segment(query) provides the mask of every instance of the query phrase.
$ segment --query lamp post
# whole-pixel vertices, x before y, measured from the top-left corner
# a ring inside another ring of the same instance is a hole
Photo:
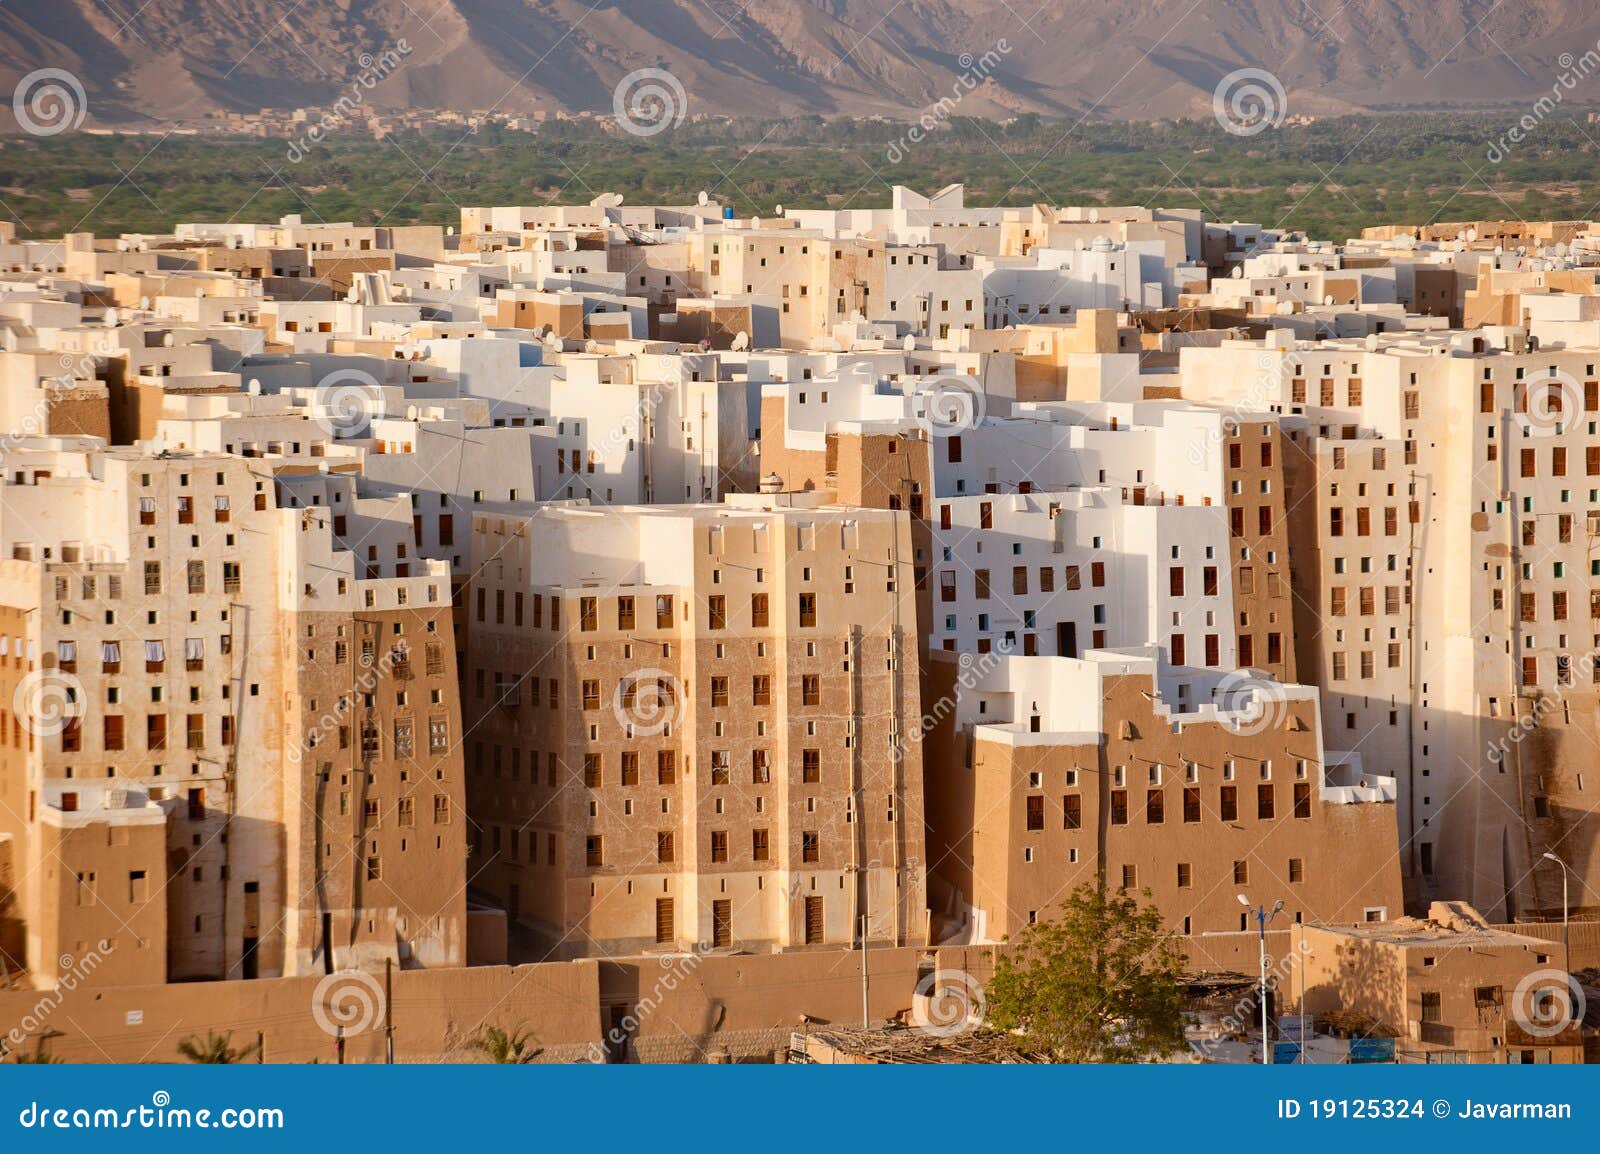
[[[1268,998],[1268,960],[1265,943],[1265,931],[1268,924],[1284,907],[1284,902],[1280,899],[1269,909],[1264,905],[1252,908],[1248,897],[1243,893],[1239,893],[1236,900],[1249,911],[1247,916],[1254,917],[1258,921],[1259,944],[1259,963],[1260,971],[1259,988],[1262,1034],[1262,1065],[1271,1064]],[[1305,1045],[1302,1037],[1301,1046]]]
[[[1542,857],[1559,865],[1562,869],[1563,887],[1563,933],[1564,965],[1570,971],[1571,964],[1570,959],[1569,916],[1568,892],[1569,868],[1563,860],[1552,852],[1545,852]]]

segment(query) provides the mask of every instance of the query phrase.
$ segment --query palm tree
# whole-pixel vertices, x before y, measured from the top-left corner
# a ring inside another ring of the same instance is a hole
[[[508,1031],[498,1026],[484,1026],[479,1035],[469,1043],[468,1048],[483,1054],[491,1064],[527,1064],[533,1062],[543,1052],[543,1048],[533,1044],[536,1040],[532,1033],[520,1024]]]
[[[61,1060],[48,1053],[41,1042],[33,1052],[17,1051],[11,1057],[12,1064],[61,1064]]]
[[[178,1052],[194,1064],[235,1064],[249,1057],[256,1049],[256,1042],[236,1048],[231,1045],[232,1031],[221,1034],[209,1030],[204,1040],[199,1039],[197,1035],[189,1037],[179,1044]]]

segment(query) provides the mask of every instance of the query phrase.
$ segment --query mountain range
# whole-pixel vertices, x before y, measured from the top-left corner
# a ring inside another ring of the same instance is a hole
[[[192,121],[216,109],[247,111],[327,106],[358,84],[373,58],[404,43],[400,66],[363,95],[372,108],[611,111],[618,81],[639,69],[665,69],[681,84],[687,114],[912,117],[959,91],[959,114],[1001,118],[1028,112],[1049,116],[1137,119],[1209,116],[1219,80],[1242,67],[1266,70],[1281,83],[1289,116],[1432,108],[1513,108],[1549,93],[1564,71],[1574,77],[1567,103],[1600,102],[1600,66],[1588,73],[1582,57],[1600,41],[1600,4],[1560,0],[972,0],[373,0],[8,0],[0,8],[0,84],[6,92],[39,68],[64,69],[83,85],[90,125]]]

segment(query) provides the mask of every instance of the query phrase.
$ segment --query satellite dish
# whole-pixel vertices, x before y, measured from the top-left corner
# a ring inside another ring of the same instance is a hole
[[[331,471],[329,461],[323,460],[318,463],[318,471],[320,475],[327,476]]]
[[[1097,209],[1091,209],[1088,214],[1088,221],[1091,223],[1099,223],[1100,219],[1100,215]]]
[[[446,236],[455,236],[455,231],[454,226],[446,226]]]
[[[153,455],[158,456],[165,452],[165,439],[159,432],[147,441],[148,451]]]
[[[707,206],[710,202],[710,197],[707,191],[703,190],[698,193],[697,202],[699,206]]]
[[[749,336],[747,332],[740,330],[734,337],[731,343],[731,347],[733,351],[746,351],[749,347]]]
[[[169,332],[163,335],[162,344],[163,348],[170,348],[174,347],[174,338],[172,333]]]
[[[1376,333],[1372,333],[1367,336],[1365,342],[1365,346],[1368,351],[1377,352],[1380,342]]]
[[[1475,242],[1478,238],[1478,233],[1475,227],[1467,230],[1466,239],[1470,242]]]
[[[1235,265],[1230,274],[1233,279],[1242,279],[1243,275],[1243,270],[1241,265]]]
[[[1324,296],[1322,303],[1326,306],[1332,306],[1335,302],[1334,297],[1330,294]]]
[[[761,218],[758,216],[753,216],[750,222],[752,228],[759,228],[761,225]]]
[[[112,307],[106,309],[104,315],[104,324],[108,327],[116,327],[119,322],[119,315],[116,308]]]
[[[251,378],[247,385],[247,394],[253,397],[261,395],[262,389],[261,382],[257,379]]]
[[[1493,251],[1494,255],[1499,256],[1504,254],[1504,248],[1500,245],[1496,245]]]
[[[584,341],[584,351],[587,353],[593,353],[597,351],[598,343],[592,339]]]
[[[785,215],[785,210],[782,204],[775,205],[775,215],[781,217]]]
[[[141,296],[138,306],[141,311],[148,311],[150,304],[150,300],[148,296]]]
[[[914,352],[916,348],[916,340],[914,335],[908,333],[905,337],[902,343],[902,347],[905,352]]]
[[[419,411],[416,405],[411,405],[406,407],[405,417],[408,422],[413,422],[418,421]]]

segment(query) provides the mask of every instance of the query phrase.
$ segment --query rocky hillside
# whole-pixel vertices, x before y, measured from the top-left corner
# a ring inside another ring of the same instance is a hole
[[[1291,115],[1395,108],[1517,106],[1548,92],[1560,73],[1600,40],[1600,7],[1577,0],[1348,0],[898,0],[382,0],[7,0],[0,8],[0,92],[40,68],[63,69],[77,78],[86,92],[90,124],[197,118],[218,107],[242,111],[328,105],[370,68],[370,59],[404,40],[411,50],[397,71],[368,94],[374,107],[609,110],[618,79],[640,68],[665,68],[683,85],[689,113],[911,116],[951,93],[964,72],[988,77],[961,101],[960,112],[997,117],[1028,110],[1048,115],[1141,118],[1208,115],[1218,79],[1243,66],[1265,69],[1280,79]],[[1571,86],[1569,103],[1600,103],[1599,71]]]

